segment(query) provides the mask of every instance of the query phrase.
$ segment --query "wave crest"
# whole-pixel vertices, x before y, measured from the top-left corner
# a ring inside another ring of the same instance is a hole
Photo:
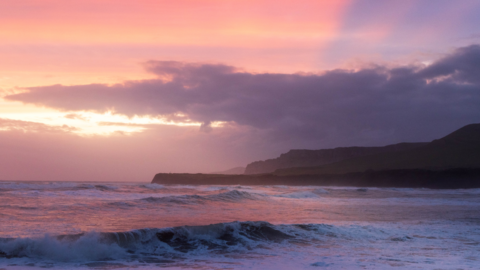
[[[275,225],[261,221],[220,223],[202,226],[185,226],[156,229],[144,229],[113,233],[97,233],[93,232],[58,236],[47,236],[35,239],[28,238],[0,239],[0,258],[19,258],[23,257],[64,262],[109,261],[113,260],[132,261],[152,261],[181,260],[185,254],[204,257],[209,254],[228,253],[236,254],[256,249],[262,250],[272,248],[272,246],[281,245],[287,247],[291,245],[310,243],[314,241],[370,241],[374,240],[393,241],[410,241],[411,237],[396,231],[388,232],[381,228],[357,225],[343,226],[335,226],[323,224],[309,224]]]
[[[234,222],[230,223],[222,223],[203,226],[187,226],[159,229],[146,229],[115,233],[97,233],[93,232],[80,234],[56,236],[47,236],[36,239],[27,238],[5,239],[0,239],[0,258],[18,258],[25,257],[37,259],[47,259],[64,262],[110,260],[142,255],[168,256],[168,254],[193,252],[197,251],[226,250],[233,248],[250,249],[263,242],[271,242],[278,243],[294,237],[277,229],[272,225],[266,222]]]
[[[262,196],[258,194],[254,194],[244,191],[233,190],[216,194],[206,195],[183,195],[160,197],[148,197],[138,200],[142,202],[154,203],[177,204],[202,204],[206,203],[210,201],[217,202],[238,202],[244,200],[258,200],[262,199]]]

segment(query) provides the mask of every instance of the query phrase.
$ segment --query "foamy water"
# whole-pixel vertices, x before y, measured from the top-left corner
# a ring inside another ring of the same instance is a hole
[[[194,269],[480,269],[480,190],[381,189],[377,188],[364,189],[332,187],[244,186],[165,186],[154,184],[45,182],[0,182],[0,269],[66,269],[151,269],[155,268]]]

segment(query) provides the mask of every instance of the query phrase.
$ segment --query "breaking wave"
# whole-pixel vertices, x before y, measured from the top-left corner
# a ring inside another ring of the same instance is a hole
[[[156,197],[148,197],[140,199],[139,201],[151,203],[157,203],[180,204],[202,204],[210,201],[219,202],[238,202],[244,200],[259,200],[265,197],[260,194],[255,194],[244,191],[233,190],[216,194],[208,195],[200,196],[202,195],[180,195],[176,196]]]
[[[12,263],[24,263],[29,261],[48,261],[54,263],[79,263],[89,266],[100,266],[104,264],[118,264],[136,262],[161,264],[176,263],[196,258],[212,258],[218,254],[222,254],[226,256],[239,256],[251,254],[268,254],[272,249],[283,248],[291,249],[295,245],[302,246],[327,242],[340,244],[344,241],[353,241],[359,245],[361,240],[366,242],[380,240],[390,242],[399,242],[412,241],[412,236],[388,233],[384,229],[367,226],[336,226],[321,224],[273,225],[267,222],[259,221],[221,223],[202,226],[185,226],[165,228],[142,229],[115,233],[104,233],[92,232],[77,234],[54,236],[47,235],[42,238],[0,238],[0,260],[12,260]]]
[[[162,185],[154,183],[150,183],[152,184],[146,184],[141,186],[141,187],[152,190],[163,189],[164,189],[166,188]]]
[[[92,189],[102,191],[113,191],[118,189],[119,188],[115,186],[96,184],[97,185],[87,184],[81,184],[71,188],[74,190],[87,190]]]
[[[147,254],[151,256],[171,257],[176,254],[194,253],[216,251],[225,251],[243,249],[249,250],[256,247],[262,243],[278,243],[295,237],[279,230],[267,222],[234,222],[230,223],[222,223],[203,226],[186,226],[158,229],[145,229],[114,233],[100,233],[92,232],[72,235],[48,236],[36,239],[26,238],[6,238],[0,239],[0,258],[22,258],[45,259],[63,262],[113,260],[138,256]]]
[[[320,188],[310,191],[302,191],[287,193],[281,194],[276,196],[279,197],[299,199],[319,198],[320,196],[321,195],[330,193],[328,191]]]
[[[262,195],[258,194],[255,194],[244,191],[233,190],[231,191],[223,192],[218,194],[210,195],[206,196],[209,200],[233,202],[243,200],[256,200],[261,199]]]

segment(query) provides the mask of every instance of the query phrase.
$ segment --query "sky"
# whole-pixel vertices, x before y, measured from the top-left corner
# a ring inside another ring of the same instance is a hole
[[[347,146],[381,146],[394,143],[431,141],[470,123],[480,122],[480,0],[418,0],[295,0],[183,0],[173,1],[151,0],[9,0],[0,2],[0,180],[85,181],[131,181],[148,182],[159,172],[186,172],[190,173],[219,171],[274,157],[293,149],[317,149]]]

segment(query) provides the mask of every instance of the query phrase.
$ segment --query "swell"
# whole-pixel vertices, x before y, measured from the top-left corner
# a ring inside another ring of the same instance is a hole
[[[100,184],[77,183],[53,182],[42,182],[36,183],[26,182],[22,183],[12,182],[5,182],[0,184],[0,191],[30,190],[41,191],[65,191],[88,190],[110,191],[114,191],[118,189],[118,187],[114,185]]]
[[[158,203],[181,204],[203,204],[209,202],[237,202],[245,200],[261,200],[265,197],[260,194],[255,194],[244,191],[233,190],[216,194],[206,195],[179,195],[175,196],[155,197],[148,197],[137,200],[137,202]]]

